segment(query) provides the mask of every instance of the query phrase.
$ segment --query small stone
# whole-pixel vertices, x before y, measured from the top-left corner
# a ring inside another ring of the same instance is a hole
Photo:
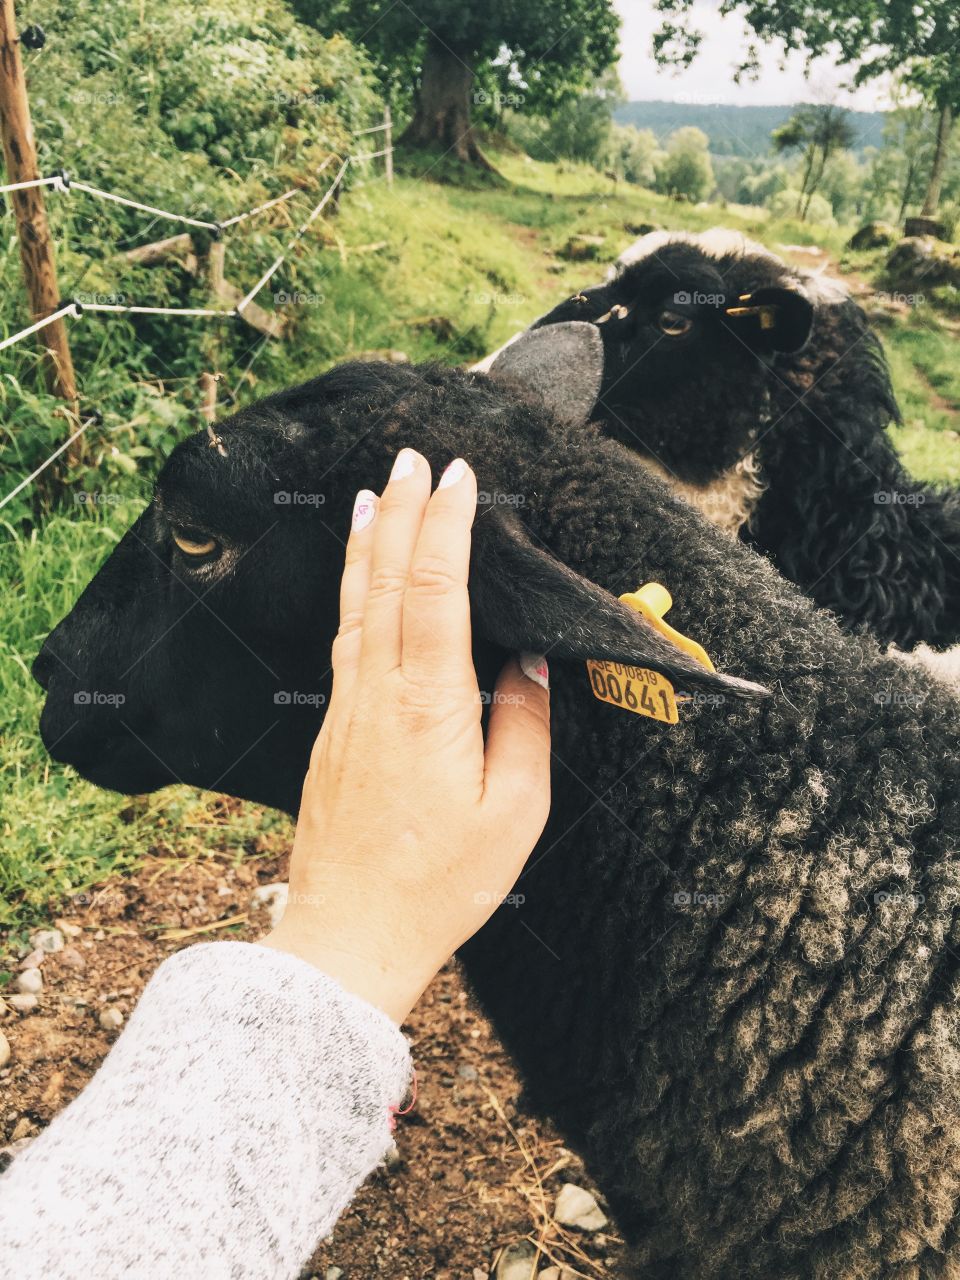
[[[530,1280],[538,1251],[528,1240],[507,1246],[501,1251],[495,1263],[493,1274],[494,1280]]]
[[[110,1032],[118,1031],[122,1026],[124,1021],[124,1017],[121,1011],[114,1006],[109,1006],[101,1011],[98,1019],[100,1027],[105,1031]]]
[[[334,1265],[327,1268],[324,1274],[324,1280],[341,1280],[344,1274],[343,1270],[339,1267]]]
[[[599,1231],[607,1225],[607,1219],[599,1207],[594,1197],[586,1190],[572,1183],[566,1183],[562,1187],[557,1199],[554,1216],[559,1224],[590,1232]]]
[[[93,937],[95,941],[103,941],[106,937],[106,932],[101,928],[94,933]]]
[[[66,937],[72,939],[78,938],[82,933],[82,927],[65,920],[58,919],[56,922],[57,926]]]
[[[4,1034],[0,1031],[0,1068],[4,1067],[10,1061],[11,1055],[11,1048],[9,1042]]]
[[[248,905],[248,912],[252,914],[262,910],[266,910],[268,920],[271,928],[278,928],[287,904],[288,894],[288,884],[280,882],[260,886],[251,893]]]
[[[17,1121],[11,1133],[10,1138],[10,1142],[16,1142],[34,1135],[35,1127],[31,1121],[25,1116],[21,1116]]]
[[[559,1267],[551,1266],[546,1268],[538,1273],[537,1280],[561,1280],[561,1272]]]
[[[478,1078],[478,1073],[476,1068],[470,1064],[465,1063],[458,1065],[456,1071],[457,1076],[462,1079],[468,1081],[476,1081]]]
[[[7,997],[7,1004],[18,1013],[25,1014],[32,1011],[37,1008],[39,1004],[39,1000],[37,995],[28,993],[18,993]]]
[[[65,947],[60,956],[60,962],[66,967],[78,971],[83,971],[86,967],[86,961],[80,951],[71,944]]]
[[[21,971],[30,968],[39,968],[42,964],[46,954],[44,951],[35,949],[21,960],[18,967]]]
[[[41,972],[38,968],[28,968],[18,975],[14,982],[17,991],[24,994],[38,995],[43,990],[43,980]]]
[[[64,946],[64,934],[58,929],[52,928],[43,930],[38,930],[31,935],[31,942],[34,949],[49,953],[60,952]]]
[[[481,1268],[474,1268],[472,1274],[472,1280],[489,1280],[489,1273]]]

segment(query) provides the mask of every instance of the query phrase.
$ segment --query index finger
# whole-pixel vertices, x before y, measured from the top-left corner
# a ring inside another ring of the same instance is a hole
[[[454,678],[473,677],[470,616],[467,586],[471,543],[471,528],[476,510],[477,489],[474,473],[465,461],[458,457],[448,466],[426,508],[411,565],[403,608],[402,637],[402,667],[411,675],[432,679],[441,671]]]

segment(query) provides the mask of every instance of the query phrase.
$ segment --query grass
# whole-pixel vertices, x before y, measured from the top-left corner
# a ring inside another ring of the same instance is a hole
[[[450,177],[441,166],[424,181],[401,171],[392,189],[372,175],[346,193],[339,216],[318,224],[276,280],[291,330],[283,343],[265,343],[241,329],[211,337],[199,326],[85,318],[75,349],[84,391],[103,413],[103,425],[92,430],[90,467],[76,476],[77,486],[111,495],[111,504],[45,510],[33,490],[2,513],[10,519],[0,532],[0,580],[7,605],[0,633],[0,925],[19,929],[69,895],[133,866],[148,850],[190,856],[212,846],[242,854],[286,839],[289,823],[268,811],[177,788],[134,800],[98,790],[47,759],[36,731],[42,696],[28,668],[45,633],[64,615],[146,498],[151,474],[176,440],[199,425],[196,374],[213,363],[224,371],[223,408],[320,372],[345,358],[372,351],[400,350],[413,360],[469,361],[494,348],[558,299],[597,279],[598,262],[569,263],[555,256],[572,234],[604,235],[603,259],[610,260],[633,239],[641,222],[697,230],[723,223],[771,245],[815,244],[839,260],[849,229],[825,229],[769,218],[763,210],[693,206],[609,181],[586,167],[541,164],[505,151],[494,156],[502,178],[466,186],[428,179]],[[883,332],[906,424],[893,435],[911,470],[923,478],[960,481],[960,450],[954,435],[960,415],[960,371],[951,356],[953,337],[943,313],[928,309]],[[63,428],[38,380],[34,356],[24,343],[0,374],[0,483],[8,489],[35,459],[37,423],[52,441]],[[253,278],[290,233],[278,217],[276,225],[228,242],[226,274],[240,283]],[[15,290],[0,305],[4,322],[13,329],[18,309]],[[14,281],[10,245],[0,250],[0,280]],[[876,269],[880,258],[857,254],[857,271]],[[155,288],[173,287],[157,273]],[[118,282],[104,275],[104,289]]]

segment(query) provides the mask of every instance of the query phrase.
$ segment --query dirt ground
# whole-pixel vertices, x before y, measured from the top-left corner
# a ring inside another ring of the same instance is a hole
[[[398,1120],[395,1153],[367,1185],[303,1274],[321,1280],[482,1280],[490,1274],[525,1280],[552,1266],[567,1267],[571,1277],[615,1277],[624,1274],[623,1247],[611,1228],[590,1233],[560,1227],[551,1215],[561,1186],[569,1181],[597,1193],[551,1127],[523,1112],[518,1077],[487,1022],[467,993],[453,963],[436,978],[406,1025],[418,1074],[418,1099],[413,1113]],[[0,1027],[13,1051],[0,1076],[0,1166],[4,1165],[84,1087],[119,1033],[100,1024],[106,1009],[128,1016],[149,976],[165,956],[185,945],[218,938],[255,939],[267,926],[263,914],[248,912],[252,889],[286,879],[285,858],[254,856],[241,863],[215,854],[185,863],[161,857],[145,863],[135,876],[111,882],[67,902],[56,922],[66,938],[64,949],[42,957],[43,986],[36,1009],[20,1014],[0,1001]],[[528,1241],[529,1263],[496,1269],[500,1250]],[[0,955],[0,971],[15,972],[28,957],[23,946]]]

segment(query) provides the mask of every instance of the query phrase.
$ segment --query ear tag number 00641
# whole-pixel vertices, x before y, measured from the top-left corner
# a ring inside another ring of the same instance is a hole
[[[588,660],[587,667],[593,692],[599,700],[669,724],[679,723],[677,701],[673,687],[665,677],[653,670],[606,661]]]
[[[679,723],[678,700],[673,685],[665,676],[650,669],[609,661],[587,660],[587,669],[593,693],[601,701],[668,724]],[[713,664],[703,648],[696,642],[678,632],[662,619],[672,605],[672,599],[668,591],[658,583],[646,583],[635,592],[619,596],[620,601],[641,614],[650,625],[683,651],[710,670],[714,670]]]

